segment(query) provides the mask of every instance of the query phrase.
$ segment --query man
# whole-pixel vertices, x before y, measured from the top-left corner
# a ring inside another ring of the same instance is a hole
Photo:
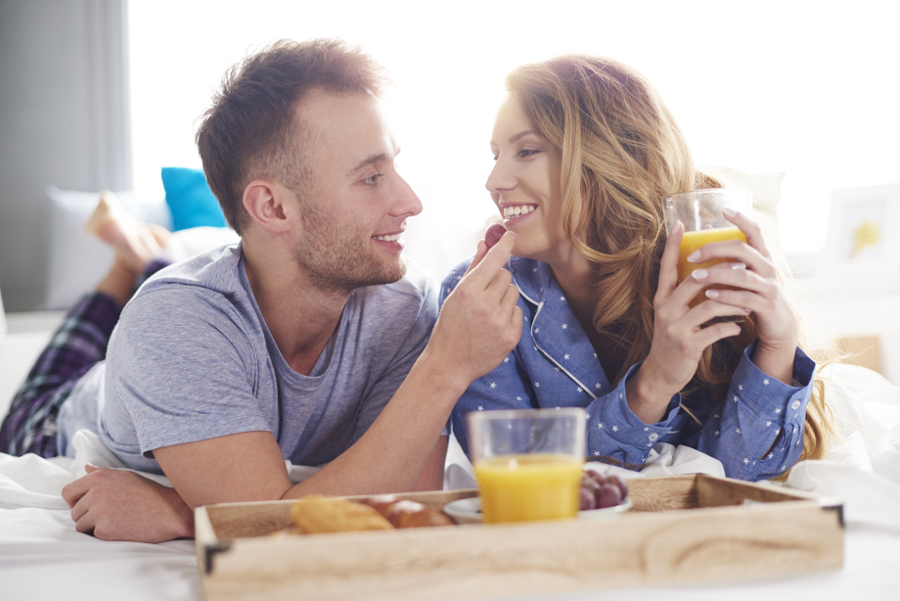
[[[164,473],[175,487],[168,490],[130,472],[95,469],[63,490],[78,529],[102,538],[156,541],[193,534],[192,508],[209,503],[294,498],[309,494],[365,494],[441,487],[448,436],[441,434],[454,403],[472,381],[493,369],[517,344],[522,319],[509,273],[502,268],[514,243],[511,232],[488,252],[482,242],[476,262],[437,317],[436,286],[417,267],[407,271],[399,238],[407,218],[421,212],[421,202],[394,168],[398,149],[379,108],[380,70],[369,57],[332,40],[302,43],[279,42],[230,71],[197,136],[206,176],[241,244],[207,253],[162,271],[143,286],[125,308],[110,342],[105,369],[105,402],[98,416],[98,436],[128,467]],[[325,467],[300,484],[291,485],[284,460]],[[74,432],[60,423],[62,447]],[[71,413],[79,413],[78,404],[70,399]]]

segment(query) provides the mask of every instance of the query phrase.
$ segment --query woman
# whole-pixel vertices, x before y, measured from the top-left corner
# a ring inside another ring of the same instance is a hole
[[[698,271],[676,286],[676,260],[684,226],[677,225],[666,239],[662,203],[671,194],[718,185],[696,171],[680,131],[652,86],[637,72],[612,60],[573,56],[518,68],[506,79],[510,99],[499,109],[490,145],[496,162],[486,184],[507,228],[517,234],[510,266],[524,316],[521,342],[496,370],[475,382],[459,401],[452,415],[453,428],[464,450],[468,448],[464,417],[469,411],[510,408],[581,406],[589,412],[588,454],[639,468],[656,442],[690,445],[722,461],[727,476],[756,481],[783,475],[801,456],[810,460],[824,455],[824,436],[830,428],[820,390],[814,392],[815,363],[798,347],[799,328],[757,224],[742,214],[727,217],[747,236],[747,244],[738,241],[709,244],[689,258],[698,264],[716,257],[727,259],[715,268]],[[688,302],[712,283],[732,285],[738,290],[707,290],[706,301],[691,309]],[[467,268],[468,260],[445,279],[441,298],[448,295]],[[737,323],[709,323],[714,317],[739,316]],[[473,263],[485,254],[481,242]]]

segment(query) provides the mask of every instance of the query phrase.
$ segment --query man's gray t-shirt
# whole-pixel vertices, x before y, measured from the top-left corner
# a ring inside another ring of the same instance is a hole
[[[152,449],[251,431],[272,431],[285,458],[298,465],[321,465],[336,458],[364,434],[397,390],[428,341],[438,313],[437,286],[428,273],[411,262],[405,277],[394,284],[358,288],[349,298],[337,328],[308,376],[296,373],[284,360],[258,309],[247,280],[240,244],[208,252],[163,270],[146,282],[125,308],[110,341],[106,363],[89,372],[60,412],[60,451],[64,453],[77,428],[92,423],[102,442],[130,468],[162,474]]]

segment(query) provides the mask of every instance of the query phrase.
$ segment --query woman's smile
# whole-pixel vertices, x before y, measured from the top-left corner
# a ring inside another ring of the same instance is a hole
[[[510,225],[520,221],[533,212],[538,208],[537,205],[529,204],[514,204],[503,206],[501,203],[501,211],[503,215],[505,225]]]

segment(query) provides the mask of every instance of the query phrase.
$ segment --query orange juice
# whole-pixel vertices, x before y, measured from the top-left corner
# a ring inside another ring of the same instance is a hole
[[[479,487],[485,523],[517,522],[522,521],[573,518],[576,516],[579,508],[579,493],[583,462],[569,455],[553,454],[521,454],[501,456],[477,461],[474,467]]]
[[[697,264],[690,263],[686,260],[689,255],[708,243],[738,239],[746,242],[746,236],[736,227],[726,227],[685,232],[680,245],[677,272],[678,270],[678,283],[680,283],[697,268],[708,268],[728,259],[716,259]],[[691,301],[690,306],[694,307],[705,299],[705,295],[701,293]],[[724,289],[733,287],[717,286],[711,286],[711,288]]]

